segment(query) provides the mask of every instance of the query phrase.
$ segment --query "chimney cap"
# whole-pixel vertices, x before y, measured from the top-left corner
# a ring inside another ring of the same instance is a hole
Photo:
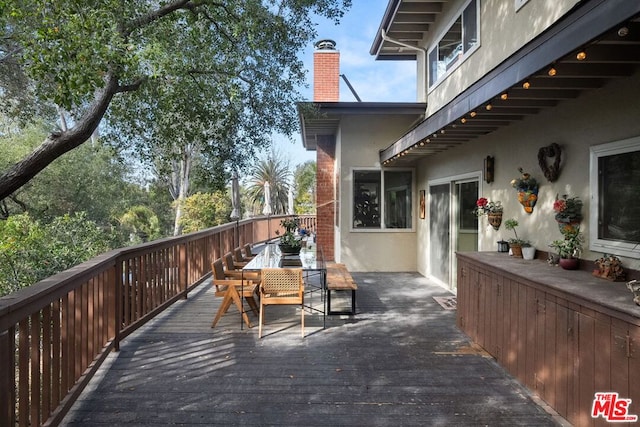
[[[336,43],[334,40],[328,39],[322,39],[315,43],[314,46],[317,50],[336,50]]]

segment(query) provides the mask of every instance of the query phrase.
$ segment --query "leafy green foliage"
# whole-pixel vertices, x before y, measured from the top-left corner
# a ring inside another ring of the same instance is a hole
[[[294,205],[296,214],[316,214],[316,180],[317,166],[315,161],[308,161],[297,166],[294,172],[294,180],[296,191],[295,201]]]
[[[229,222],[229,216],[231,212],[231,205],[230,196],[222,192],[217,192],[213,194],[207,193],[197,193],[185,199],[183,206],[183,214],[180,220],[184,233],[194,232]]]
[[[78,264],[110,249],[110,235],[93,222],[88,220],[83,212],[56,218],[50,223],[46,224],[31,218],[28,214],[14,215],[4,221],[0,221],[0,296],[10,293]]]
[[[290,135],[298,126],[295,104],[301,97],[296,88],[306,85],[304,66],[296,54],[316,38],[314,17],[327,17],[337,21],[351,4],[351,0],[284,0],[276,7],[272,2],[259,0],[238,0],[227,2],[175,0],[159,2],[150,0],[56,0],[4,0],[1,4],[0,24],[6,35],[0,43],[0,56],[5,64],[11,64],[13,75],[29,80],[20,86],[34,89],[30,92],[39,104],[61,106],[75,118],[69,131],[53,131],[46,139],[47,150],[35,151],[0,176],[0,200],[12,193],[56,158],[84,143],[105,116],[107,120],[105,130],[111,143],[122,152],[135,153],[161,170],[184,154],[186,144],[192,144],[194,154],[201,155],[218,183],[231,165],[238,167],[248,166],[256,151],[269,145],[268,135],[275,131]],[[1,95],[18,94],[17,90],[6,91],[10,79],[0,79]],[[28,102],[14,95],[12,102]],[[20,109],[12,108],[6,111],[15,114]]]
[[[54,161],[48,168],[2,203],[0,210],[3,219],[13,214],[28,212],[32,218],[49,222],[54,217],[81,211],[86,213],[87,218],[105,227],[109,226],[131,206],[138,204],[148,204],[150,195],[134,182],[130,172],[134,167],[115,156],[112,150],[98,142],[94,144],[85,144],[67,155]],[[17,134],[8,134],[4,137],[0,136],[0,152],[4,153],[0,160],[0,168],[17,161],[25,154],[37,146],[45,134],[43,125],[34,125]]]
[[[140,243],[154,240],[160,237],[160,231],[159,220],[156,214],[149,208],[145,206],[134,206],[128,210],[125,214],[120,217],[120,224],[122,225],[123,229],[129,231],[130,241],[133,243]]]

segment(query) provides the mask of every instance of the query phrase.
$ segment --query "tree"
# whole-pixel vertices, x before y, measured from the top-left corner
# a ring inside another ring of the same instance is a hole
[[[272,214],[283,214],[287,212],[288,194],[290,185],[289,180],[291,174],[289,161],[279,153],[272,151],[258,161],[254,167],[253,167],[247,188],[247,196],[252,207],[252,211],[255,215],[261,213],[264,205],[264,183],[269,182],[270,188]]]
[[[159,220],[156,214],[149,208],[145,206],[134,206],[128,210],[125,214],[121,216],[119,221],[124,230],[129,230],[130,240],[134,243],[140,243],[154,240],[160,237],[160,231]]]
[[[311,160],[297,166],[294,172],[294,185],[296,190],[295,201],[295,206],[296,214],[316,214],[316,183],[317,167],[316,162]]]
[[[231,205],[230,198],[225,192],[217,192],[213,194],[207,193],[197,193],[187,198],[184,203],[184,213],[181,219],[181,225],[185,233],[197,231],[219,225],[229,222],[229,216],[231,212]]]
[[[194,108],[215,99],[218,108],[228,102],[229,110],[210,118],[205,107],[184,122],[184,114],[177,115],[173,125],[198,129],[223,128],[223,138],[207,141],[211,144],[235,143],[229,157],[242,163],[256,146],[264,145],[264,135],[274,131],[290,134],[297,124],[294,102],[299,98],[296,88],[304,84],[304,66],[296,57],[297,52],[316,36],[312,16],[324,16],[337,21],[351,0],[282,0],[278,2],[255,0],[236,0],[232,2],[217,2],[210,0],[172,0],[163,2],[131,0],[58,0],[54,2],[39,0],[5,0],[0,5],[0,26],[4,32],[0,42],[0,62],[30,80],[23,85],[37,101],[32,104],[16,90],[7,90],[11,79],[0,79],[3,101],[19,107],[7,109],[7,114],[17,115],[20,105],[55,105],[69,112],[73,120],[68,128],[51,131],[40,146],[0,175],[0,201],[21,187],[59,157],[88,141],[109,109],[109,126],[125,126],[133,121],[137,125],[130,130],[151,129],[161,113],[169,112],[172,99],[193,102]],[[129,135],[122,131],[120,138],[124,142]],[[118,102],[118,108],[108,109],[113,102]]]
[[[85,212],[88,219],[104,227],[108,226],[130,206],[147,202],[148,196],[141,186],[135,183],[129,171],[131,167],[126,161],[115,156],[113,150],[99,142],[86,144],[53,162],[47,169],[9,197],[0,202],[0,218],[6,218],[13,214],[29,213],[32,218],[49,222],[55,217],[78,212]],[[42,122],[25,128],[18,133],[8,133],[4,136],[0,136],[0,169],[17,160],[37,146],[42,137],[46,134]]]

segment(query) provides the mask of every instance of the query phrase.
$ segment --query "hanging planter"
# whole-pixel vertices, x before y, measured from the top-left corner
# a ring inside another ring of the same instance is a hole
[[[521,175],[522,176],[511,181],[511,185],[518,191],[518,200],[523,207],[526,213],[531,214],[538,199],[538,185],[537,180],[528,173],[524,172],[522,168],[517,168]]]
[[[488,213],[487,215],[489,224],[493,227],[494,230],[499,230],[500,226],[502,222],[502,212],[496,212],[492,213]]]
[[[475,215],[479,217],[487,215],[489,224],[495,229],[493,230],[498,230],[502,222],[502,218],[503,208],[500,201],[492,202],[485,198],[481,196],[476,202],[476,207],[474,210]]]
[[[561,199],[556,194],[556,199],[554,203],[553,208],[556,213],[555,218],[558,224],[559,230],[561,234],[565,235],[578,232],[582,218],[581,209],[582,211],[583,202],[577,197],[569,197],[565,194]]]
[[[526,213],[531,214],[537,201],[538,197],[538,190],[536,187],[534,190],[520,191],[518,193],[518,200],[523,207]]]

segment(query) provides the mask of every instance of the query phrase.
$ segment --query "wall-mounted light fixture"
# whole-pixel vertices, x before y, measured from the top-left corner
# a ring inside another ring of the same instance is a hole
[[[525,81],[522,86],[525,89],[529,89],[530,87],[530,82],[526,81]]]
[[[587,57],[587,55],[585,51],[581,51],[577,53],[576,58],[577,60],[582,61],[586,59]]]
[[[485,182],[490,183],[494,181],[494,157],[490,156],[487,156],[484,160],[484,176]]]
[[[485,108],[486,108],[487,112],[488,111],[492,110],[492,104],[487,104]]]
[[[548,74],[550,76],[555,76],[557,74],[557,70],[553,67],[549,69]]]
[[[507,100],[508,99],[508,95],[505,91],[505,93],[501,94],[500,98],[503,100]]]

